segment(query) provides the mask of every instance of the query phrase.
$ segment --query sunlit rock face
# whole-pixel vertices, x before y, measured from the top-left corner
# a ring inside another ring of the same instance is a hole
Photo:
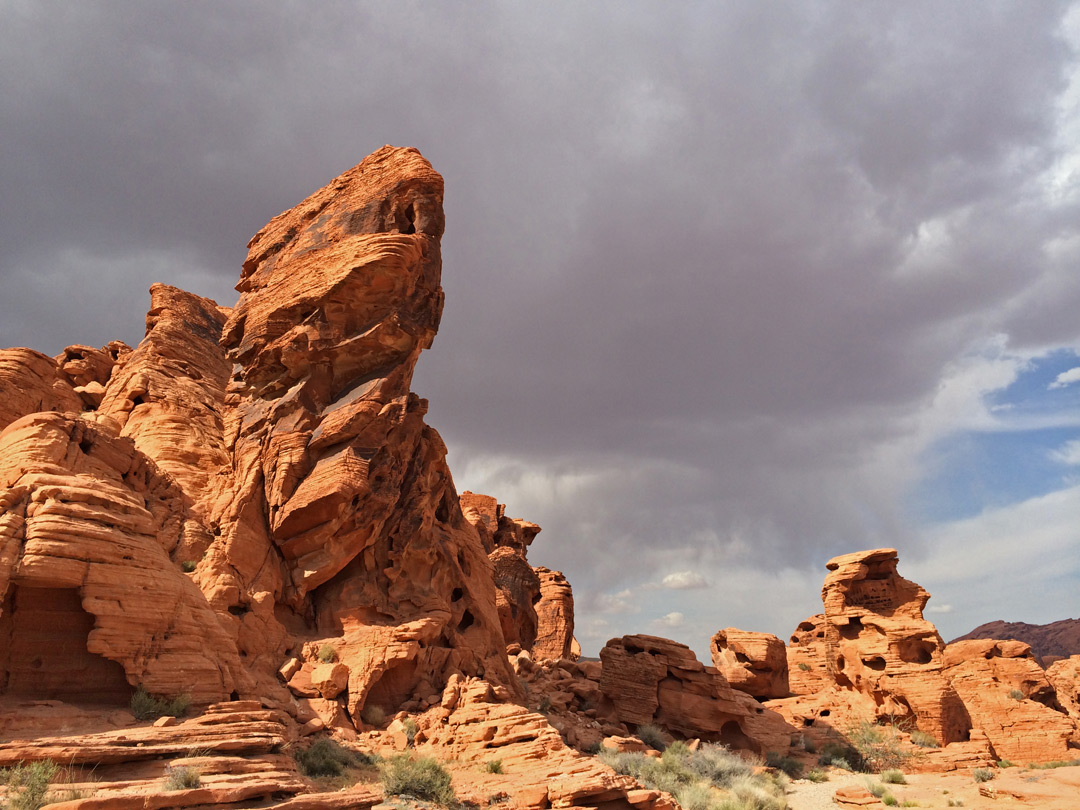
[[[0,634],[39,626],[51,610],[77,626],[79,671],[100,673],[112,700],[138,683],[162,693],[188,693],[201,702],[255,695],[304,715],[304,701],[332,701],[355,718],[369,700],[395,710],[438,694],[451,674],[481,677],[515,695],[497,603],[495,568],[481,534],[463,515],[438,433],[424,422],[428,404],[409,390],[419,352],[432,344],[441,316],[442,179],[416,150],[385,147],[270,223],[251,240],[239,283],[240,299],[232,309],[162,284],[153,287],[146,336],[138,347],[71,347],[57,360],[21,348],[0,353],[0,443],[4,448],[0,503]],[[540,528],[522,522],[516,534],[493,526],[492,535],[521,552]],[[13,656],[6,647],[4,688],[35,691]],[[539,582],[529,568],[524,599],[539,599]],[[536,635],[536,614],[520,628],[531,644]],[[323,657],[336,658],[333,677],[318,669]]]
[[[945,744],[966,739],[972,725],[962,702],[942,672],[944,644],[934,625],[922,617],[929,595],[923,588],[897,574],[898,555],[894,549],[877,549],[836,557],[829,561],[822,593],[825,622],[824,642],[827,670],[838,685],[856,690],[873,698],[878,716],[898,722],[910,722]]]

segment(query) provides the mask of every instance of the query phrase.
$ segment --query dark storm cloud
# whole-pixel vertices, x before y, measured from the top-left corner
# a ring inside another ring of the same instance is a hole
[[[54,3],[1,2],[0,187],[0,343],[57,351],[70,342],[138,341],[149,284],[164,280],[231,304],[245,242],[261,225],[384,143],[418,146],[447,180],[444,278],[448,306],[434,349],[421,361],[415,387],[432,401],[430,420],[446,436],[459,485],[486,486],[516,513],[545,525],[533,557],[568,571],[587,613],[601,589],[693,570],[724,590],[723,571],[738,566],[819,565],[828,554],[884,543],[916,545],[905,503],[930,405],[960,359],[999,332],[1011,336],[1011,350],[1078,343],[1076,197],[1048,192],[1070,149],[1061,101],[1076,56],[1060,32],[1068,6],[1053,3],[653,4]],[[793,622],[816,608],[794,608]]]

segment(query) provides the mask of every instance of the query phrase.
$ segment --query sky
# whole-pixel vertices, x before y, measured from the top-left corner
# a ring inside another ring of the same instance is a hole
[[[578,639],[588,655],[619,634],[646,632],[680,640],[706,656],[710,635],[725,626],[787,635],[821,607],[820,588],[831,556],[883,546],[899,549],[901,573],[933,594],[927,612],[947,640],[993,619],[1039,623],[1080,616],[1080,7],[1078,2],[684,2],[413,3],[0,0],[0,344],[58,353],[68,344],[138,343],[152,283],[167,282],[231,306],[248,239],[264,224],[384,144],[417,147],[446,178],[442,329],[418,366],[413,389],[430,400],[429,422],[445,437],[457,488],[494,494],[515,515],[542,525],[529,560],[565,572],[575,589]]]

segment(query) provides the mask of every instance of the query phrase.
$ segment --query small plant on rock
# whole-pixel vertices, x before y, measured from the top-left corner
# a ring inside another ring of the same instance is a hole
[[[657,725],[649,723],[639,726],[636,730],[636,734],[641,741],[647,745],[659,751],[664,751],[667,746],[663,732]]]
[[[911,742],[917,746],[927,748],[937,748],[941,746],[933,735],[918,729],[914,729],[910,735]]]
[[[1026,695],[1019,689],[1014,688],[1009,690],[1009,697],[1015,700],[1020,701],[1026,699]]]
[[[994,772],[988,768],[976,768],[973,772],[973,778],[976,783],[981,783],[989,781],[994,778]]]
[[[187,766],[167,766],[166,773],[165,789],[171,791],[194,789],[199,787],[201,783],[201,777],[199,771]]]
[[[347,768],[370,764],[374,761],[372,757],[346,748],[329,738],[323,738],[316,741],[308,749],[295,749],[293,756],[302,774],[310,778],[341,776]]]
[[[380,727],[384,725],[386,721],[386,713],[382,706],[375,704],[366,705],[361,712],[361,718],[364,723],[371,726]]]
[[[820,783],[830,781],[827,773],[819,769],[812,769],[804,775],[805,779],[811,782]]]
[[[170,698],[150,694],[140,685],[130,700],[130,710],[137,720],[154,720],[163,716],[181,717],[185,715],[191,703],[189,695],[180,695]]]
[[[857,768],[875,771],[895,768],[903,764],[910,758],[911,754],[903,749],[900,737],[894,726],[880,726],[865,720],[849,728],[846,735],[862,762],[852,762]]]
[[[503,770],[502,761],[497,759],[495,760],[490,760],[484,764],[486,772],[493,774],[502,774]]]
[[[57,766],[48,760],[25,764],[21,763],[11,768],[0,770],[0,784],[7,785],[7,805],[0,805],[15,810],[36,810],[46,804],[45,795],[51,782],[58,772]]]
[[[410,747],[414,745],[416,737],[419,731],[417,723],[413,718],[407,717],[403,722],[403,727],[406,737],[407,743]]]
[[[408,755],[399,755],[385,762],[381,770],[381,775],[384,791],[387,796],[411,796],[423,800],[435,802],[445,806],[452,806],[456,801],[450,774],[434,759],[429,757],[414,759]]]
[[[337,652],[334,646],[329,644],[324,644],[319,647],[316,657],[322,663],[332,663],[338,660]]]
[[[194,572],[197,566],[197,562],[193,560],[186,560],[181,563],[181,569],[186,573],[190,573]]]
[[[883,783],[892,784],[906,784],[906,779],[904,773],[898,769],[890,769],[880,773],[880,778]]]

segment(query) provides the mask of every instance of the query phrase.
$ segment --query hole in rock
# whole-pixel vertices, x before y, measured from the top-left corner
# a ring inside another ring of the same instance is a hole
[[[93,446],[92,441],[88,438],[84,438],[80,440],[78,445],[81,452],[85,454],[89,454]]]
[[[739,652],[736,652],[735,655],[737,662],[745,664],[750,663],[749,657],[743,653]]]
[[[810,622],[803,622],[798,625],[797,630],[803,632],[809,632],[814,630],[815,625]]]
[[[819,712],[819,717],[826,717],[830,715],[830,710],[826,709],[824,709]]]
[[[233,690],[230,694],[230,701],[238,701],[239,699],[239,695],[238,691]]]
[[[928,664],[932,661],[935,645],[929,642],[915,639],[916,640],[904,640],[898,643],[896,649],[897,654],[904,662],[909,663]]]
[[[84,610],[77,589],[37,588],[16,584],[12,589],[0,612],[0,684],[6,684],[5,693],[38,699],[56,699],[80,703],[96,703],[127,704],[134,691],[119,663],[90,652],[87,647],[87,638],[94,625],[94,617]]]
[[[460,633],[465,630],[474,625],[475,619],[471,611],[465,610],[457,628]]]
[[[137,395],[131,398],[132,406],[133,409],[138,406],[144,404],[146,400],[144,399],[143,395]]]
[[[883,671],[886,667],[886,663],[884,658],[880,656],[876,656],[864,659],[861,662],[867,667],[875,671]]]
[[[847,624],[839,628],[839,632],[842,637],[848,640],[852,640],[857,639],[863,629],[863,625],[861,619],[857,617],[852,617]]]
[[[377,681],[373,683],[365,700],[364,706],[379,706],[390,712],[396,712],[398,707],[410,698],[418,682],[417,669],[417,660],[401,660],[391,665]]]
[[[814,718],[803,718],[802,723],[803,727],[809,727],[813,726],[814,722]]]
[[[249,612],[249,608],[247,606],[239,605],[229,606],[228,610],[230,614],[238,617],[242,617]]]
[[[464,592],[462,588],[454,588],[451,595],[451,601],[454,602],[460,601],[463,598]]]

